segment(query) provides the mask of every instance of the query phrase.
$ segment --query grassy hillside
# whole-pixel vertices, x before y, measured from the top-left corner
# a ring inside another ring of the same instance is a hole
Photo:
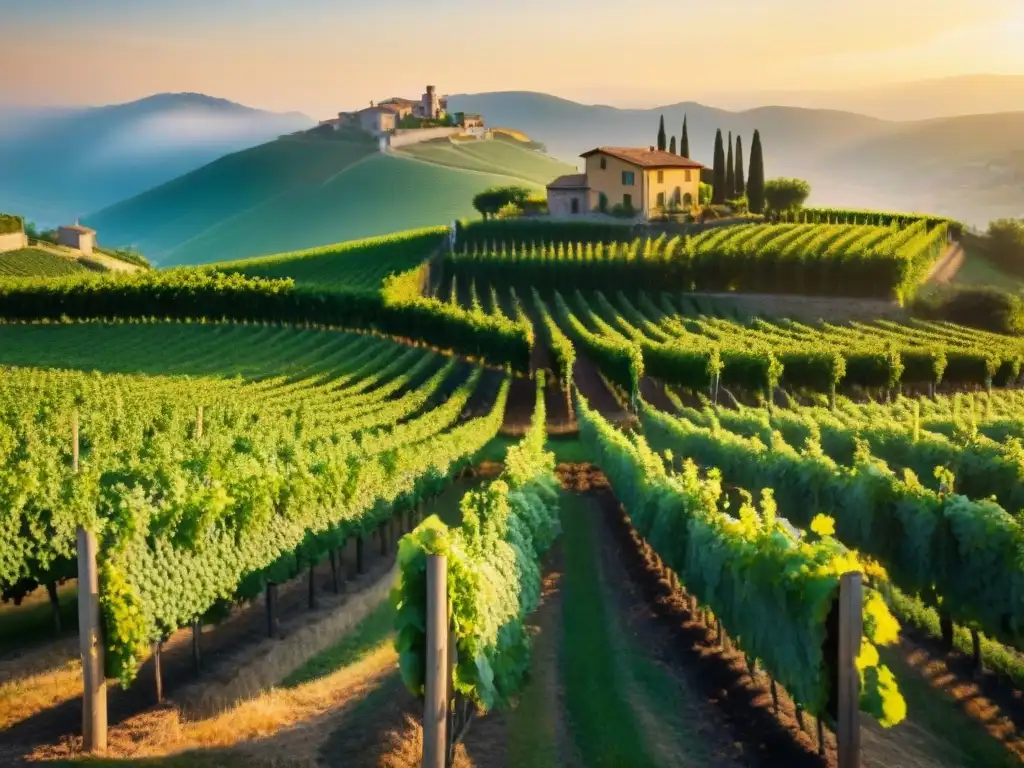
[[[43,250],[32,248],[28,248],[0,253],[0,277],[56,276],[83,272],[87,269],[71,258],[65,258]]]
[[[522,146],[524,142],[511,138],[502,138],[489,141],[472,141],[453,143],[447,140],[433,141],[409,146],[396,151],[396,155],[425,161],[456,168],[493,173],[498,172],[540,185],[545,185],[559,175],[575,172],[575,168],[548,155],[526,149]]]
[[[382,156],[373,143],[314,137],[291,137],[228,156],[196,171],[86,218],[86,224],[97,229],[104,243],[121,246],[133,245],[159,265],[208,263],[299,250],[406,229],[442,224],[473,213],[472,196],[490,185],[517,183],[540,188],[547,180],[573,169],[538,153],[503,141],[481,142],[479,147],[461,148],[444,163],[425,161],[409,151]]]

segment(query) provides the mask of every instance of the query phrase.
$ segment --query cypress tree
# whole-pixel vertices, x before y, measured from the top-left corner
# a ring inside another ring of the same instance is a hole
[[[734,166],[735,170],[735,178],[734,189],[736,198],[741,197],[746,193],[746,186],[744,178],[744,169],[742,143],[741,135],[736,137],[735,158]]]
[[[685,114],[684,117],[679,146],[679,154],[684,157],[689,158],[689,147],[687,127],[687,119]]]
[[[657,148],[662,151],[666,151],[666,134],[664,122],[664,116],[661,115],[657,139]]]
[[[728,133],[728,145],[726,163],[726,172],[725,193],[726,199],[732,199],[735,195],[735,177],[734,166],[733,141],[731,132]]]
[[[669,147],[668,151],[673,154],[676,154],[676,138],[674,135],[670,137],[669,143]]]
[[[749,172],[747,180],[747,193],[749,204],[749,210],[753,213],[763,213],[765,204],[765,184],[762,146],[759,131],[755,130],[751,150]]]
[[[725,157],[722,134],[719,128],[716,132],[714,149],[713,174],[713,185],[712,204],[723,204],[726,198],[726,180]]]

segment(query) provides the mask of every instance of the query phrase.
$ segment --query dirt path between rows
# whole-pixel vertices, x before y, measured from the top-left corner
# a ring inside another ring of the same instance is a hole
[[[965,260],[965,251],[960,243],[952,243],[932,268],[925,282],[930,284],[945,285],[951,282],[962,267]]]

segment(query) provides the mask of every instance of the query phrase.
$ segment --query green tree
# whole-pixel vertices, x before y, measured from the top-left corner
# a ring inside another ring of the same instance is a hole
[[[779,178],[768,181],[764,186],[764,193],[768,211],[772,213],[778,213],[796,211],[804,204],[811,191],[810,185],[802,179],[790,178]]]
[[[491,216],[496,216],[503,207],[511,203],[521,207],[531,195],[531,190],[518,186],[508,186],[506,187],[491,187],[473,197],[473,207],[486,219]]]
[[[689,147],[686,114],[684,117],[680,139],[679,148],[679,153],[681,156],[689,158]]]
[[[744,176],[744,168],[742,144],[742,138],[738,135],[736,139],[735,157],[734,170],[735,174],[734,195],[738,198],[746,195],[746,186]]]
[[[673,154],[676,154],[676,138],[673,134],[670,138],[668,151]]]
[[[725,157],[722,133],[719,128],[716,132],[713,159],[713,189],[712,202],[715,204],[723,204],[727,197],[726,188],[726,178]]]
[[[662,151],[666,151],[666,134],[664,122],[664,116],[662,115],[660,119],[659,128],[657,138],[657,148]]]
[[[751,149],[749,171],[747,179],[747,196],[751,213],[759,214],[764,212],[765,202],[765,182],[762,146],[759,131],[755,129]]]
[[[703,182],[699,182],[699,188],[698,201],[700,205],[707,205],[711,203],[713,195],[713,191],[712,186]]]
[[[988,256],[991,261],[1006,271],[1016,275],[1024,274],[1024,219],[999,219],[990,222],[984,244],[984,255]]]
[[[732,199],[735,195],[735,181],[734,162],[732,134],[729,131],[728,138],[728,146],[726,160],[726,168],[725,193],[726,199]]]

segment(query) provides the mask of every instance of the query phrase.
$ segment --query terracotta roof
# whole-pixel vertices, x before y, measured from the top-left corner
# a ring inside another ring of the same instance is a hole
[[[643,168],[677,168],[700,169],[705,166],[687,158],[665,151],[653,148],[599,147],[582,154],[584,158],[597,154],[604,154]]]
[[[588,186],[586,174],[572,174],[560,176],[546,186],[549,189],[574,189],[587,188]]]
[[[396,113],[398,112],[398,107],[391,105],[377,105],[375,106],[366,108],[359,110],[359,113],[379,112]]]
[[[73,231],[82,234],[96,234],[95,230],[89,228],[78,224],[72,225],[64,225],[59,228],[65,230]]]
[[[416,105],[421,103],[421,100],[415,100],[398,97],[392,97],[381,102],[378,103],[386,105],[388,104],[405,105]]]

